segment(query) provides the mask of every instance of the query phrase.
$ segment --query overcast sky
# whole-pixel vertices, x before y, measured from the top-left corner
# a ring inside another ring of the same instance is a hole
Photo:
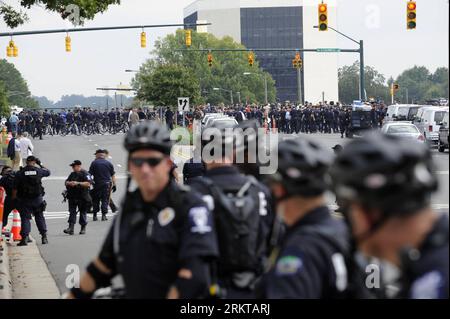
[[[136,69],[149,55],[155,39],[175,31],[175,28],[147,30],[147,49],[140,48],[140,30],[124,30],[76,33],[72,34],[72,52],[68,54],[65,50],[64,40],[65,34],[38,35],[17,37],[15,41],[19,49],[19,58],[9,58],[23,74],[33,95],[44,96],[56,101],[66,94],[103,95],[95,89],[102,86],[116,86],[121,82],[127,85],[134,74],[124,73],[124,69]],[[441,66],[448,67],[449,39],[448,0],[418,0],[418,28],[414,31],[406,31],[406,0],[339,0],[337,24],[330,21],[330,25],[336,25],[339,30],[355,38],[365,40],[366,64],[374,67],[386,76],[398,76],[404,69],[417,65],[424,65],[432,71]],[[94,20],[85,23],[85,27],[125,25],[183,23],[183,8],[194,0],[122,0],[121,6],[111,6],[107,12],[97,15]],[[71,24],[63,20],[56,13],[49,13],[38,6],[28,11],[30,21],[16,30],[31,30],[65,28],[72,28]],[[351,64],[357,59],[356,55],[344,53],[339,56],[339,65]],[[5,57],[8,38],[0,38],[0,57]],[[355,48],[354,43],[342,37],[338,45],[343,48]],[[9,31],[4,24],[0,21],[0,32]],[[4,1],[13,4],[19,2],[14,0]]]

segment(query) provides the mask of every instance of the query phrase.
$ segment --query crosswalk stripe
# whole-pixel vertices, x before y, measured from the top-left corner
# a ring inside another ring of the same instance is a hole
[[[66,211],[62,211],[60,212],[44,212],[44,215],[47,220],[58,219],[63,219],[68,218],[70,212]],[[449,209],[449,204],[433,204],[432,207],[433,209],[440,210],[445,209]],[[329,209],[333,211],[337,209],[339,207],[336,205],[328,205]],[[111,212],[107,213],[107,217],[111,217],[115,215]],[[89,213],[88,216],[90,215]]]

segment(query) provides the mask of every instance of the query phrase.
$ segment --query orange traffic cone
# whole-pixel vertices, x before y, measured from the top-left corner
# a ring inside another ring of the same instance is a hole
[[[22,238],[20,234],[21,230],[21,221],[19,213],[17,210],[13,210],[13,221],[11,231],[12,239],[15,241],[20,241]]]

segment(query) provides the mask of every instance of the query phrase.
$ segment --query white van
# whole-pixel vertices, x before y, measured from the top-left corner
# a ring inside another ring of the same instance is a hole
[[[390,105],[388,108],[385,119],[385,122],[398,121],[408,121],[412,122],[417,113],[418,109],[424,106],[420,105],[408,104],[396,104],[394,105]]]
[[[439,130],[440,126],[438,124],[442,122],[445,114],[449,112],[449,107],[437,107],[423,107],[418,110],[416,117],[412,122],[417,126],[419,130],[430,144],[437,145],[439,137]]]

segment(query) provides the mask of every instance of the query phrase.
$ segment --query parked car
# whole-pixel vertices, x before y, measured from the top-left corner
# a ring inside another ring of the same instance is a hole
[[[382,128],[381,127],[381,132],[388,135],[400,136],[405,138],[414,140],[421,143],[425,143],[425,138],[423,135],[415,125],[408,122],[391,122],[384,124]]]
[[[418,111],[413,123],[419,130],[424,136],[427,142],[431,145],[438,145],[440,124],[443,120],[445,114],[449,112],[449,107],[421,107]]]
[[[439,129],[439,133],[438,148],[439,152],[443,152],[446,150],[444,149],[449,149],[449,114],[448,112],[445,114]]]

